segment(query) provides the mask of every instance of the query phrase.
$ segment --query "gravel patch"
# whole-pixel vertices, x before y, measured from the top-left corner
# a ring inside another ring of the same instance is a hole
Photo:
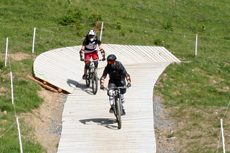
[[[154,123],[156,139],[157,147],[157,153],[178,153],[177,147],[178,148],[177,142],[177,138],[174,136],[174,132],[176,129],[176,122],[171,119],[170,118],[168,110],[165,109],[162,103],[164,102],[162,99],[154,97],[156,98],[153,99],[154,113]]]

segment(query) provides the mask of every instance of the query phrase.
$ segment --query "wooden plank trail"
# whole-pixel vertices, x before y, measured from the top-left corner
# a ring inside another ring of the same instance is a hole
[[[67,100],[64,107],[62,119],[62,132],[58,148],[58,153],[101,153],[105,152],[124,153],[156,153],[156,146],[154,129],[153,104],[153,89],[156,81],[161,74],[168,65],[173,62],[181,62],[164,47],[154,46],[121,45],[115,44],[103,44],[103,48],[105,49],[106,55],[115,54],[118,60],[122,62],[131,76],[132,82],[132,87],[128,89],[125,95],[126,103],[125,102],[126,115],[122,117],[122,128],[118,130],[114,115],[109,113],[109,101],[106,91],[99,90],[97,95],[93,95],[91,88],[86,88],[85,81],[81,79],[83,72],[84,63],[79,60],[79,51],[82,46],[76,46],[60,48],[48,51],[41,54],[36,58],[33,67],[35,77],[69,93]],[[100,62],[98,72],[99,77],[101,76],[103,68],[106,64],[106,62]]]
[[[164,70],[170,63],[157,63],[153,64],[143,64],[127,65],[126,68],[132,78],[132,87],[128,89],[125,95],[126,103],[125,102],[126,115],[122,117],[122,128],[117,130],[117,123],[114,123],[115,116],[109,113],[109,103],[107,93],[101,90],[98,91],[97,95],[92,95],[90,88],[86,88],[84,80],[80,81],[74,93],[69,95],[66,103],[65,104],[63,115],[62,117],[63,123],[62,135],[60,141],[58,149],[58,153],[88,152],[101,153],[106,152],[143,153],[147,152],[156,153],[156,146],[154,130],[153,111],[153,103],[152,99],[153,93],[153,87],[157,79]],[[99,76],[101,76],[102,69],[98,69]]]
[[[45,81],[50,84],[58,87],[69,93],[73,93],[75,86],[74,84],[81,79],[84,65],[84,62],[79,60],[79,51],[81,48],[81,46],[74,46],[72,47],[68,47],[60,48],[48,51],[43,53],[38,56],[34,62],[33,68],[35,77]],[[165,62],[181,62],[173,55],[166,49],[164,47],[148,46],[119,45],[113,44],[103,44],[103,48],[105,49],[106,55],[115,54],[118,58],[124,65],[131,64],[147,63],[152,64],[150,63]],[[100,62],[99,67],[103,67],[107,62]]]

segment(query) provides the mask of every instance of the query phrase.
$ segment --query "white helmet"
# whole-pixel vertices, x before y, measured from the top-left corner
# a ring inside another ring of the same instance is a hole
[[[93,30],[89,30],[88,35],[90,41],[93,41],[96,35],[96,32]]]

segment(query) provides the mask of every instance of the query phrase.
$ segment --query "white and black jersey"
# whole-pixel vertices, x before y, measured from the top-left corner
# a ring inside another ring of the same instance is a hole
[[[93,52],[97,50],[97,45],[101,45],[101,41],[99,40],[97,36],[96,35],[93,41],[90,41],[89,39],[87,35],[83,42],[83,46],[85,46],[85,50],[84,51],[85,53],[89,53]]]

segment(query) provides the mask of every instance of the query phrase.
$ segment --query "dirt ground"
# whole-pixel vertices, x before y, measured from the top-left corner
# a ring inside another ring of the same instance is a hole
[[[33,113],[29,113],[23,114],[21,116],[25,121],[28,125],[34,128],[34,132],[35,138],[46,150],[47,148],[47,153],[56,153],[61,134],[62,120],[61,122],[62,116],[62,114],[64,106],[65,101],[67,97],[67,95],[59,93],[55,93],[47,90],[45,89],[41,89],[43,90],[38,92],[38,95],[44,99],[44,101],[40,107],[39,109],[33,110]]]
[[[180,146],[177,139],[174,135],[177,129],[177,122],[171,119],[169,115],[170,113],[170,109],[165,109],[162,103],[163,101],[160,97],[156,96],[155,95],[153,100],[154,114],[154,119],[155,135],[157,147],[157,153],[178,153],[180,149]]]

